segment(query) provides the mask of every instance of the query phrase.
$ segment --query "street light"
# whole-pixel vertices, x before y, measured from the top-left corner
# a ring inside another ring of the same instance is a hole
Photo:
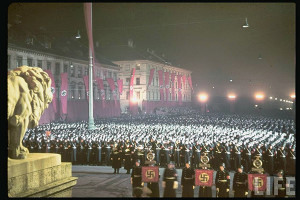
[[[202,93],[198,95],[198,98],[200,102],[206,102],[208,98],[208,95],[204,93]]]
[[[264,98],[264,94],[260,93],[256,93],[255,96],[256,99],[259,100],[263,100]]]
[[[230,100],[233,100],[237,97],[233,94],[229,94],[228,97]]]
[[[274,97],[270,97],[271,101],[273,98]]]

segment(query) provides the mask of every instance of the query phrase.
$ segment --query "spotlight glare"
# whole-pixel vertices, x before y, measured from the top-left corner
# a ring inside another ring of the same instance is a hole
[[[294,99],[295,99],[296,96],[294,95],[296,94],[292,94],[290,97]]]
[[[236,97],[237,96],[233,94],[229,94],[228,97],[230,99],[235,99]]]
[[[273,97],[270,97],[270,99],[273,99]]]
[[[204,93],[202,93],[198,95],[198,98],[200,102],[206,102],[208,98],[208,95]]]
[[[257,93],[255,96],[255,97],[257,100],[261,100],[264,99],[264,95],[261,93]]]

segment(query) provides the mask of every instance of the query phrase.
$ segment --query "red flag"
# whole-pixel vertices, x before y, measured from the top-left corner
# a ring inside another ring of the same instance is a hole
[[[84,3],[84,9],[85,21],[87,33],[88,38],[89,42],[89,49],[91,52],[93,60],[92,59],[93,67],[93,78],[95,78],[95,58],[93,42],[93,38],[92,23],[92,3]]]
[[[182,105],[182,96],[181,89],[182,91],[181,82],[181,75],[177,75],[178,89],[178,97],[179,105]]]
[[[163,101],[164,101],[164,92],[163,88],[164,90],[163,76],[163,72],[164,71],[160,70],[158,72],[159,77],[159,81],[160,93],[160,100]]]
[[[248,174],[248,186],[249,190],[254,191],[264,191],[266,190],[267,182],[267,175],[265,174]]]
[[[115,84],[113,79],[111,78],[107,78],[107,81],[109,85],[113,95],[114,99],[115,105],[117,104],[117,98],[115,88]]]
[[[55,114],[57,112],[57,108],[56,104],[57,104],[56,100],[56,96],[55,83],[52,72],[50,71],[52,70],[45,70],[45,71],[49,76],[51,80],[51,91],[53,95],[53,98],[52,103]]]
[[[123,79],[121,79],[117,80],[117,81],[119,92],[119,94],[122,95],[123,85]]]
[[[98,88],[98,89],[100,92],[100,93],[102,100],[102,107],[105,108],[105,93],[103,84],[103,80],[101,78],[97,77],[96,76],[96,80]]]
[[[196,169],[195,172],[195,185],[203,186],[207,186],[211,187],[213,182],[213,172],[215,171],[211,170],[206,170]]]
[[[186,76],[184,74],[182,77],[183,87],[184,90],[185,88]]]
[[[165,87],[166,97],[166,101],[170,100],[169,99],[169,86],[170,88],[169,83],[169,72],[165,72]]]
[[[188,78],[188,82],[190,87],[192,90],[193,92],[192,80],[190,75]]]
[[[142,167],[142,182],[147,182],[145,183],[152,182],[158,182],[159,180],[159,168],[156,166],[149,166],[145,167]]]
[[[171,77],[172,87],[171,85],[172,89],[172,99],[174,102],[175,98],[175,85],[174,87],[175,81],[174,83],[175,79],[175,73],[171,73]]]
[[[89,99],[89,77],[87,76],[83,76],[83,78],[86,90],[86,95],[88,101]]]
[[[149,86],[149,84],[150,86],[154,75],[155,68],[154,70],[154,68],[150,70],[150,74],[148,84],[148,88]]]
[[[62,109],[62,114],[67,114],[67,100],[68,94],[67,96],[68,86],[68,73],[61,73],[61,80],[60,97]]]
[[[133,105],[133,100],[132,102],[133,98],[133,88],[134,78],[135,72],[135,68],[133,68],[133,69],[130,81],[130,101],[129,106],[130,104],[130,109],[131,109]]]

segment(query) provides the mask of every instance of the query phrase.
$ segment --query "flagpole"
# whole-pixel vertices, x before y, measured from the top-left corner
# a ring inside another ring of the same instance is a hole
[[[89,42],[89,123],[88,130],[92,130],[96,128],[94,124],[93,111],[93,61],[92,48]],[[91,4],[91,20],[90,24],[91,26],[91,30],[89,31],[92,31],[92,2]]]

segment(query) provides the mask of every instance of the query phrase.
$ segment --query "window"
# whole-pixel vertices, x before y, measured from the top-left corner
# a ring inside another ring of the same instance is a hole
[[[117,73],[113,73],[114,81],[117,81]]]
[[[75,87],[75,82],[72,82],[69,86],[70,90],[69,95],[69,99],[74,99],[75,97],[75,89],[76,85]]]
[[[58,75],[60,74],[60,63],[56,63],[55,66],[55,74]]]
[[[66,73],[68,72],[68,65],[66,64],[64,64],[64,67],[63,72]]]
[[[100,77],[100,70],[98,68],[97,73],[97,77]]]
[[[47,61],[47,70],[51,70],[51,62]]]
[[[8,67],[9,70],[11,67],[11,55],[8,55],[7,61]]]
[[[140,78],[136,78],[136,85],[140,85]]]
[[[126,78],[126,82],[130,82],[130,78]]]
[[[27,65],[29,66],[33,66],[33,59],[31,58],[27,58]]]
[[[78,78],[82,78],[82,67],[79,66],[78,69]]]
[[[130,95],[128,90],[126,93],[126,100],[129,100],[129,95]]]
[[[79,86],[78,84],[78,99],[82,99],[82,92],[83,86],[82,88],[82,84],[81,82]]]
[[[112,78],[112,72],[109,71],[108,74],[108,78]]]
[[[42,68],[42,60],[37,60],[37,66],[41,68]]]
[[[156,78],[156,85],[158,86],[159,85],[158,82],[158,78]]]
[[[90,68],[86,67],[85,68],[85,76],[89,75],[88,74],[88,69]]]
[[[136,94],[137,96],[138,101],[140,98],[140,92],[137,92]]]
[[[136,70],[140,70],[140,65],[137,65],[136,68]]]
[[[75,75],[75,73],[73,65],[69,67],[71,68],[70,69],[71,77],[74,77]]]
[[[178,89],[177,85],[178,86],[176,81],[176,89],[177,87]]]

